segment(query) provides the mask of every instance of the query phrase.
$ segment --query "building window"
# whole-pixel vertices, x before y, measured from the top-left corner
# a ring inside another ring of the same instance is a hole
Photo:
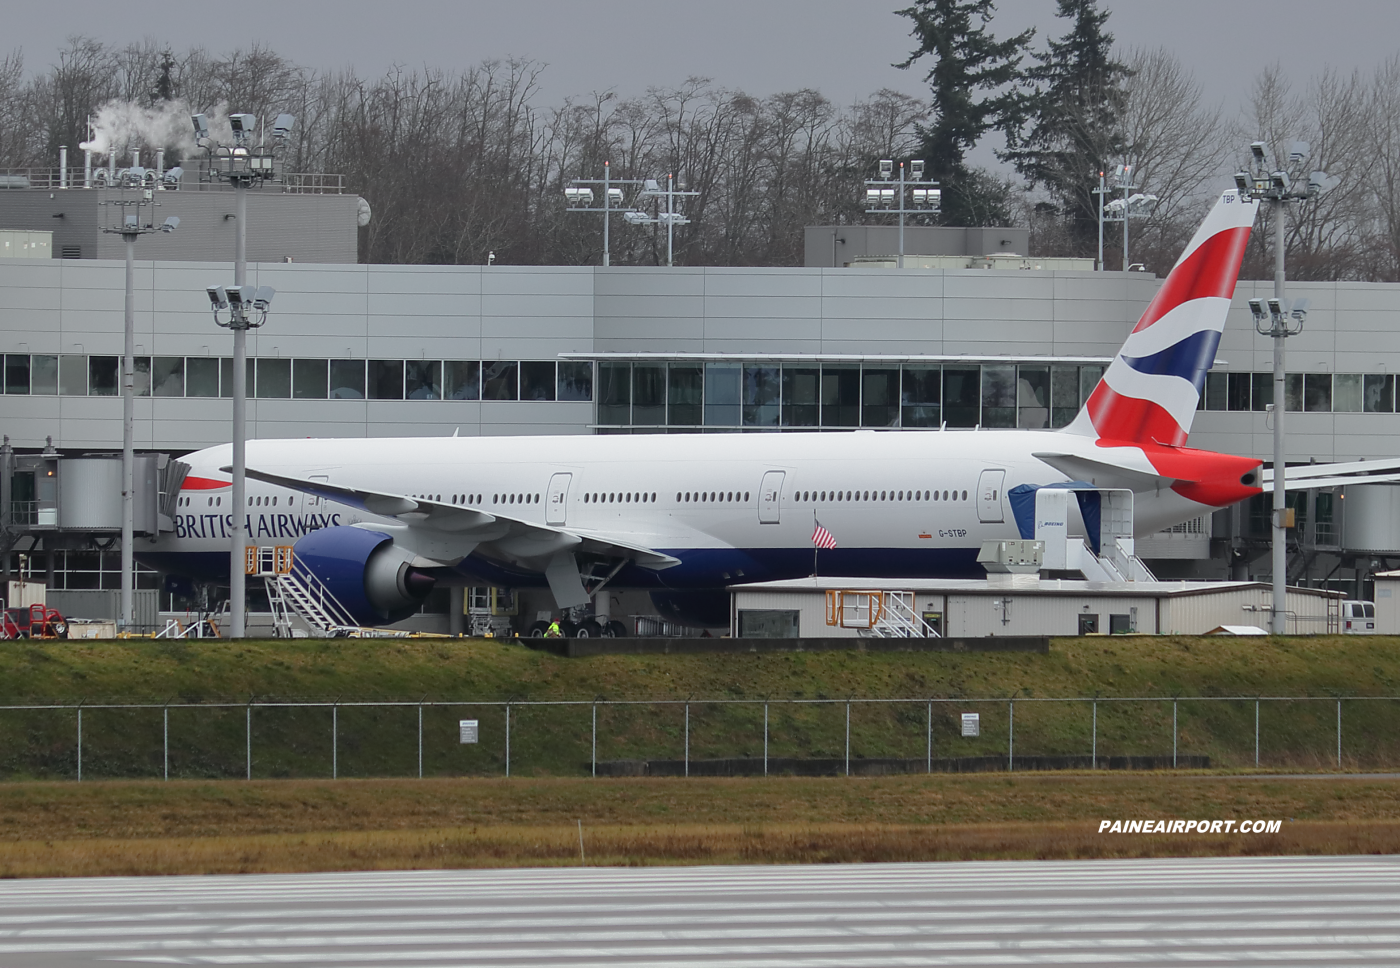
[[[860,367],[855,365],[824,365],[821,370],[821,425],[827,427],[859,427],[860,407]]]
[[[434,360],[407,360],[405,364],[405,398],[412,400],[437,400],[442,398],[441,362]]]
[[[113,396],[117,394],[119,382],[118,365],[118,358],[114,356],[89,356],[88,361],[89,378],[88,382],[90,395],[98,396]]]
[[[182,397],[186,396],[185,361],[184,357],[154,357],[151,367],[151,379],[152,395],[159,397]]]
[[[981,389],[982,408],[981,423],[983,427],[1007,428],[1014,427],[1016,419],[1016,369],[1014,365],[989,365],[981,367],[982,384]]]
[[[324,359],[298,359],[293,361],[292,372],[292,397],[298,399],[326,399],[328,394],[328,361]]]
[[[402,360],[368,360],[366,382],[369,398],[383,400],[402,400],[404,396],[404,364]]]
[[[60,367],[59,374],[61,395],[84,396],[88,394],[88,358],[81,355],[65,355],[60,358]]]
[[[474,401],[480,399],[480,361],[461,361],[451,360],[444,363],[444,398],[452,400]]]
[[[598,370],[598,404],[597,419],[600,424],[609,425],[626,425],[631,423],[631,363],[600,362]]]
[[[364,399],[366,395],[366,363],[362,360],[347,359],[343,360],[331,360],[329,364],[329,394],[331,398],[342,399]]]
[[[28,354],[5,354],[4,359],[4,393],[9,394],[30,394],[30,359]]]
[[[672,426],[693,427],[701,425],[703,421],[703,371],[700,366],[692,364],[671,364],[668,368],[668,412],[667,423]]]
[[[553,401],[556,397],[556,364],[552,361],[521,361],[520,366],[520,399],[534,401]]]
[[[291,361],[287,359],[259,359],[256,369],[256,398],[282,399],[291,397]]]
[[[940,426],[941,376],[941,370],[937,365],[909,366],[903,367],[901,381],[901,424],[907,428],[934,428]]]
[[[1048,366],[1036,365],[1018,365],[1017,370],[1017,419],[1016,426],[1021,429],[1046,429],[1049,425],[1050,370]]]
[[[1056,365],[1050,369],[1050,397],[1051,401],[1050,426],[1056,428],[1068,426],[1077,414],[1083,402],[1079,396],[1079,370],[1078,366]]]
[[[1333,388],[1332,373],[1310,373],[1303,376],[1303,409],[1308,412],[1332,412],[1332,392]]]
[[[496,361],[482,363],[482,400],[519,400],[518,387],[518,363],[514,361]]]
[[[861,425],[865,427],[899,427],[900,370],[895,367],[883,369],[865,368],[862,373]]]
[[[1363,379],[1363,403],[1365,412],[1380,413],[1389,413],[1394,411],[1394,376],[1387,374],[1365,375]]]
[[[740,423],[740,391],[741,369],[737,363],[706,363],[705,368],[704,397],[704,424],[709,427],[738,427]]]
[[[666,421],[666,400],[667,374],[665,365],[651,365],[638,363],[632,366],[632,414],[630,422],[638,426],[663,426]]]
[[[781,369],[776,366],[751,365],[743,367],[742,384],[742,420],[745,427],[779,427],[781,412]]]
[[[816,427],[820,425],[820,369],[815,367],[785,365],[782,369],[782,425],[786,427]]]
[[[591,401],[593,397],[593,364],[588,361],[561,361],[558,365],[558,382],[557,399],[561,401]]]
[[[1332,407],[1335,412],[1362,412],[1362,378],[1360,374],[1337,374],[1333,380]]]
[[[1253,373],[1252,377],[1251,390],[1251,411],[1264,412],[1274,401],[1272,375],[1268,373]]]
[[[942,416],[948,427],[967,428],[976,426],[980,421],[980,368],[975,366],[965,367],[943,367],[943,397]]]
[[[56,395],[58,391],[58,356],[36,354],[31,356],[30,376],[31,384],[31,393],[41,395]]]

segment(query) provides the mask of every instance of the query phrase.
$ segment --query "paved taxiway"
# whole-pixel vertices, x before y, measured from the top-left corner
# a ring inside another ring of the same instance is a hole
[[[795,968],[802,966],[1194,965],[1400,965],[1400,858],[1348,857],[680,868],[398,872],[260,876],[15,880],[0,882],[0,965],[13,968],[131,964],[257,965],[443,968],[450,966],[663,966]]]

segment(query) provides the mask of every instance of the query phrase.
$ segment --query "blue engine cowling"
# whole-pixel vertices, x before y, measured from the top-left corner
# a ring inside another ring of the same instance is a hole
[[[376,625],[398,621],[414,613],[436,584],[436,578],[409,564],[414,555],[395,545],[390,534],[347,526],[336,526],[310,532],[295,542],[294,553],[296,561],[319,580],[351,615],[362,625]]]

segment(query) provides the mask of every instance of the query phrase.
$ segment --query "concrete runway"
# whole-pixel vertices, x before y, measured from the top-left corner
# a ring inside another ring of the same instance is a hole
[[[1400,858],[1346,857],[621,869],[604,868],[205,877],[14,880],[0,882],[0,967],[17,968],[112,964],[270,965],[435,968],[454,966],[649,966],[798,968],[804,966],[1178,965],[1400,965]]]

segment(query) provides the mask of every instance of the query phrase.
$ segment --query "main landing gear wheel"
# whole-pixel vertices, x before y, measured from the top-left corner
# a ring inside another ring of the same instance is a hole
[[[628,630],[625,624],[618,620],[613,620],[608,623],[609,637],[620,638],[628,636]]]
[[[537,621],[530,626],[528,632],[528,637],[536,638],[545,637],[549,627],[549,622]]]

